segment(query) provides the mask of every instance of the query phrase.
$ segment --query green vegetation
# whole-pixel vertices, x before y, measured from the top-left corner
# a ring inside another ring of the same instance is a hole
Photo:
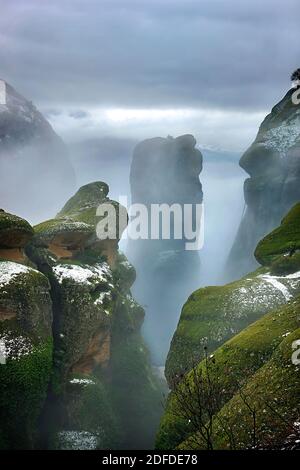
[[[34,233],[33,229],[29,223],[25,220],[21,218],[3,211],[0,211],[0,248],[8,248],[23,247],[30,239]]]
[[[99,449],[116,448],[120,439],[120,426],[117,415],[113,409],[109,389],[104,378],[101,377],[101,372],[87,376],[77,374],[69,376],[66,390],[62,396],[60,405],[67,419],[61,423],[61,430],[57,432],[52,447],[60,449],[71,448],[75,448],[63,437],[70,432],[88,433],[94,440],[93,447]]]
[[[35,447],[37,436],[38,419],[45,401],[52,368],[52,339],[50,338],[38,344],[33,344],[31,352],[19,358],[8,358],[6,364],[0,365],[0,381],[1,385],[0,402],[0,413],[1,417],[0,436],[0,448],[5,449],[30,449]],[[30,336],[27,341],[31,341]]]
[[[91,208],[97,208],[100,203],[108,196],[109,188],[107,184],[103,182],[94,182],[83,186],[78,190],[74,196],[70,198],[63,208],[58,214],[57,217],[73,216],[73,215]]]
[[[291,341],[299,338],[299,319],[300,297],[291,303],[269,313],[220,347],[214,353],[209,359],[209,366],[210,380],[218,383],[222,391],[218,404],[221,413],[218,422],[218,415],[214,420],[213,442],[215,448],[226,448],[232,444],[228,440],[228,433],[224,435],[224,428],[217,423],[221,420],[230,423],[231,431],[236,428],[238,421],[245,430],[241,435],[241,444],[236,444],[238,448],[246,448],[252,445],[249,437],[250,425],[246,426],[249,419],[249,413],[245,412],[245,403],[241,406],[242,397],[240,395],[241,391],[254,403],[260,400],[264,400],[270,405],[276,401],[280,402],[279,414],[287,417],[291,415],[296,419],[299,408],[295,406],[299,378],[295,378],[298,368],[291,363],[292,348]],[[187,441],[191,431],[188,420],[182,420],[177,410],[178,405],[176,393],[172,392],[169,397],[165,413],[162,419],[157,439],[157,447],[163,449],[173,449],[178,446],[187,449],[195,445],[195,440]],[[206,361],[204,360],[195,367],[206,374]],[[277,423],[277,419],[269,409],[270,419]],[[187,375],[187,380],[193,381],[193,371]],[[284,377],[288,378],[289,374],[293,377],[293,381],[285,382]],[[271,381],[269,376],[265,382],[266,375],[272,372],[274,376]],[[260,411],[261,427],[265,412]],[[175,381],[182,381],[181,377],[173,377]],[[282,358],[281,353],[283,346],[285,352]],[[268,396],[273,393],[272,403]],[[235,431],[235,436],[240,436],[239,432]],[[197,445],[201,447],[201,438]],[[267,408],[266,404],[261,410]],[[264,442],[261,436],[260,442]],[[262,382],[258,383],[260,377]],[[248,435],[248,441],[245,440]]]
[[[178,326],[172,340],[170,349],[166,364],[166,376],[168,380],[175,376],[187,372],[195,361],[200,361],[203,357],[203,347],[207,346],[208,350],[212,352],[236,334],[271,310],[285,303],[286,299],[280,290],[268,282],[265,269],[260,269],[240,280],[224,286],[208,287],[194,292],[189,298],[183,308]],[[296,295],[300,290],[300,279],[279,279],[288,290],[291,296]]]
[[[293,272],[293,270],[299,270],[300,268],[299,258],[300,242],[300,203],[295,205],[283,220],[280,226],[264,238],[258,245],[255,252],[256,259],[263,265],[270,266],[277,272],[281,274]]]

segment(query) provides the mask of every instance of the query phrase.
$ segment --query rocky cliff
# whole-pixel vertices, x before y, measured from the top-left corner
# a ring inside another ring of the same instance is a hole
[[[297,445],[300,431],[299,426],[299,364],[292,362],[292,355],[300,335],[300,275],[299,252],[300,229],[299,204],[297,204],[282,221],[281,225],[259,243],[255,252],[256,259],[264,266],[240,280],[224,286],[203,288],[193,293],[184,306],[176,332],[173,338],[166,366],[166,375],[172,389],[157,437],[158,448],[207,449],[289,448]]]
[[[118,210],[118,204],[108,199],[108,186],[100,181],[81,187],[55,218],[42,223],[32,229],[25,220],[0,211],[0,335],[2,350],[0,406],[1,414],[0,448],[100,449],[109,448],[151,447],[161,408],[159,385],[151,369],[147,350],[139,333],[145,313],[131,295],[130,288],[135,279],[135,270],[118,250],[118,240],[98,240],[95,228],[100,219],[96,214],[97,206],[110,201]]]
[[[75,184],[75,176],[69,160],[67,148],[61,139],[57,135],[47,121],[32,103],[19,94],[13,87],[6,83],[6,104],[0,104],[0,198],[2,205],[10,210],[21,214],[32,219],[49,215],[58,209],[60,200],[65,200],[73,192]]]
[[[182,304],[188,293],[196,287],[198,280],[200,260],[197,251],[187,251],[185,245],[187,240],[184,233],[182,237],[176,239],[175,232],[176,228],[171,215],[170,236],[164,239],[161,228],[156,239],[150,239],[129,240],[128,255],[136,267],[138,274],[135,290],[141,303],[147,306],[147,316],[144,329],[146,338],[150,345],[153,356],[153,360],[156,365],[164,364],[170,340],[177,323],[179,314],[178,306]],[[142,204],[147,208],[149,213],[153,204],[171,206],[176,203],[183,211],[184,204],[189,204],[194,210],[197,205],[202,203],[203,195],[199,175],[202,169],[202,156],[200,151],[196,149],[196,141],[192,135],[185,135],[175,138],[155,138],[144,141],[137,145],[134,151],[131,169],[130,179],[132,199],[132,204]],[[149,218],[148,234],[159,225]],[[188,219],[195,222],[195,211]]]
[[[260,239],[277,226],[282,218],[287,212],[300,198],[300,106],[293,103],[292,96],[296,89],[291,89],[286,95],[272,110],[262,123],[255,141],[242,157],[239,165],[251,176],[245,181],[244,193],[246,208],[238,233],[227,264],[227,275],[231,278],[237,278],[253,269],[256,265],[255,259],[253,255],[255,247]]]

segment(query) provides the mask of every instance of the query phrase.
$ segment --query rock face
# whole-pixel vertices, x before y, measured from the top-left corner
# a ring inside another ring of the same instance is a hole
[[[26,260],[26,256],[23,249],[33,236],[34,232],[32,228],[28,222],[14,215],[7,213],[0,209],[0,258],[22,262]]]
[[[246,277],[225,286],[209,287],[194,292],[186,302],[175,334],[173,338],[166,366],[166,375],[173,391],[170,395],[166,411],[163,417],[157,439],[157,448],[207,449],[208,441],[201,436],[200,426],[196,429],[194,418],[178,412],[182,407],[182,396],[186,396],[186,409],[192,409],[195,417],[202,410],[203,415],[212,418],[210,445],[217,449],[283,448],[293,435],[297,441],[300,410],[298,396],[300,387],[299,376],[299,365],[292,362],[294,343],[300,336],[300,274],[298,260],[299,231],[300,227],[299,204],[297,204],[283,220],[281,225],[259,243],[256,252],[256,257],[264,266]],[[190,383],[199,384],[199,377],[204,377],[199,409],[195,404],[199,396],[195,391],[182,395],[178,390],[190,390]],[[214,404],[207,397],[214,395]]]
[[[37,421],[44,403],[51,372],[52,364],[52,305],[49,280],[44,275],[26,264],[30,264],[28,259],[23,253],[23,249],[33,236],[33,230],[26,221],[10,214],[1,211],[0,216],[0,378],[1,385],[0,392],[0,413],[1,417],[0,436],[0,448],[32,448],[35,442]],[[20,265],[15,260],[25,263]]]
[[[164,364],[170,339],[177,323],[179,313],[178,306],[182,304],[188,293],[196,287],[200,263],[197,251],[186,251],[186,244],[187,240],[183,232],[183,237],[177,239],[175,235],[176,227],[171,217],[170,232],[170,237],[165,239],[160,231],[156,239],[129,240],[128,257],[137,268],[138,278],[135,287],[140,302],[147,306],[147,315],[144,329],[146,338],[151,347],[154,364],[159,365]],[[150,211],[153,204],[171,206],[176,203],[182,210],[185,204],[189,204],[193,209],[202,203],[203,196],[199,175],[202,169],[202,155],[195,147],[196,141],[192,135],[185,135],[177,138],[156,138],[144,141],[136,146],[133,156],[130,178],[132,199],[132,204],[143,204]],[[152,218],[149,222],[149,233],[155,225]],[[189,218],[195,221],[195,211]]]
[[[19,376],[13,377],[11,370],[18,362],[8,355],[7,363],[0,366],[0,372],[7,381],[6,394],[0,393],[0,407],[5,406],[10,393],[20,392],[20,397],[11,407],[11,415],[7,412],[1,422],[0,447],[8,448],[12,445],[16,448],[36,447],[66,449],[88,449],[146,447],[153,445],[154,435],[160,413],[160,397],[159,385],[152,373],[147,352],[140,335],[140,330],[144,317],[144,311],[131,296],[130,288],[135,279],[135,270],[118,251],[118,239],[104,242],[96,238],[96,225],[100,219],[96,214],[97,206],[109,202],[107,184],[96,182],[81,188],[67,203],[57,217],[36,226],[34,232],[24,220],[9,215],[11,230],[7,235],[7,240],[16,239],[17,227],[25,228],[32,234],[25,242],[24,262],[32,267],[6,260],[0,261],[0,327],[5,326],[0,332],[5,347],[14,350],[9,341],[16,328],[21,347],[24,341],[24,357],[18,358],[21,367],[28,358],[37,366],[41,366],[39,361],[48,359],[39,375],[22,376],[22,383],[18,385]],[[24,404],[22,387],[35,395],[31,405],[27,407],[22,428],[15,416]],[[4,236],[0,227],[1,244]],[[150,417],[144,417],[149,412]]]
[[[255,251],[255,257],[260,264],[271,267],[271,273],[276,274],[290,274],[300,270],[300,205],[298,202],[292,209],[286,217],[282,221],[280,226],[260,241]]]
[[[74,189],[75,181],[74,172],[69,162],[67,149],[63,142],[56,134],[43,116],[31,102],[27,100],[6,83],[6,104],[0,104],[0,173],[1,177],[0,192],[1,204],[9,210],[20,213],[24,216],[32,219],[43,214],[50,214],[56,211],[60,200],[67,198]]]
[[[255,141],[242,157],[239,165],[251,176],[245,181],[244,190],[246,208],[227,266],[227,271],[230,278],[237,278],[250,271],[257,265],[253,255],[255,247],[260,239],[277,226],[282,218],[287,212],[300,198],[300,106],[293,103],[292,98],[295,89],[291,89],[282,100],[272,110],[262,123]]]

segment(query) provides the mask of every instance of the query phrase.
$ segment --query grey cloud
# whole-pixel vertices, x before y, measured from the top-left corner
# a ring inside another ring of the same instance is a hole
[[[74,119],[80,120],[85,118],[89,117],[89,113],[83,110],[74,110],[76,111],[71,111],[68,115]]]
[[[300,49],[298,38],[298,20],[300,8],[298,0],[201,0],[100,0],[53,0],[49,3],[36,0],[11,0],[5,7],[0,19],[1,74],[27,96],[41,104],[51,103],[85,105],[146,107],[207,107],[223,109],[264,110],[276,101],[288,86],[291,71],[299,65]]]

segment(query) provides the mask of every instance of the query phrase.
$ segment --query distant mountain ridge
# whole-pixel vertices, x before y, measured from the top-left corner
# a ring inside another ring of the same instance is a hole
[[[6,83],[6,104],[0,104],[0,197],[1,205],[5,209],[20,213],[32,220],[38,219],[41,212],[45,211],[50,215],[54,215],[59,206],[59,200],[69,195],[75,187],[75,175],[69,159],[67,148],[62,140],[55,132],[49,123],[33,104],[16,91],[10,84]]]

